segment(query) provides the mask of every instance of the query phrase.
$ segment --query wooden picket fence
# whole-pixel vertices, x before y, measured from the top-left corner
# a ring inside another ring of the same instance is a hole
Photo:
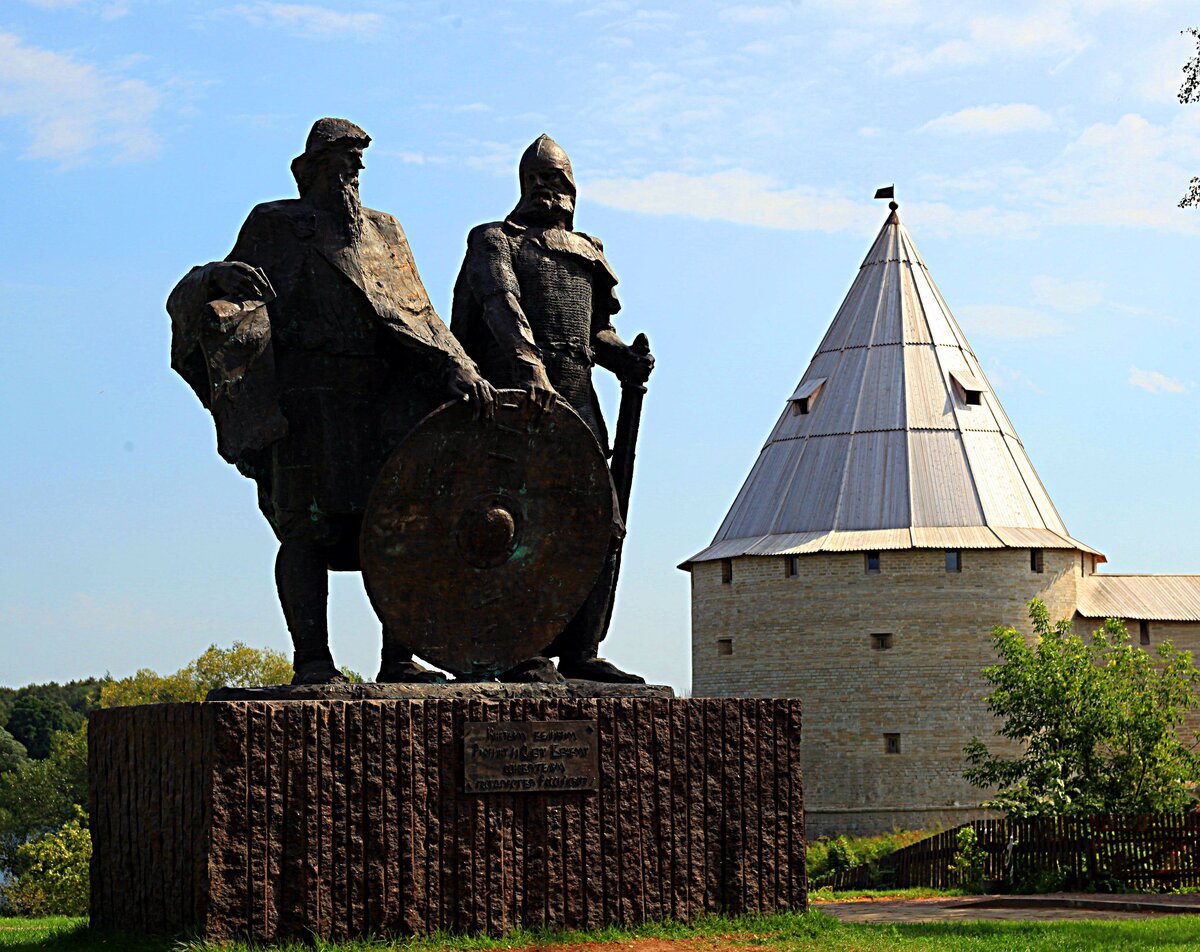
[[[1136,891],[1165,891],[1176,888],[1200,886],[1200,812],[1176,815],[1152,815],[1072,817],[1003,818],[978,820],[934,835],[869,864],[859,865],[820,882],[836,890],[921,887],[948,888],[966,885],[961,875],[952,871],[959,829],[974,827],[984,858],[983,878],[996,881],[1033,875],[1039,872],[1065,872],[1077,883],[1107,876]]]

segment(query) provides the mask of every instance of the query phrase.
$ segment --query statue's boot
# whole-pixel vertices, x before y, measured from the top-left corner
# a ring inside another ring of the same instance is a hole
[[[561,657],[558,664],[558,671],[565,677],[572,680],[586,680],[609,683],[644,684],[646,680],[640,676],[624,671],[605,659],[593,656],[591,657]]]
[[[348,683],[350,679],[335,667],[332,661],[318,660],[314,661],[294,663],[294,674],[291,685],[312,685],[342,683]]]
[[[502,682],[511,683],[532,683],[555,684],[565,683],[565,679],[556,668],[554,664],[547,656],[535,656],[500,674],[497,679]]]
[[[424,667],[413,660],[412,651],[384,631],[381,668],[375,679],[377,683],[421,683],[428,684],[445,683],[447,679],[444,674]]]

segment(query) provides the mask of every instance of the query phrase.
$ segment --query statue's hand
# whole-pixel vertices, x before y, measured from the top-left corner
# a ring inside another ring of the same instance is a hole
[[[495,389],[474,368],[456,364],[450,371],[447,381],[447,388],[453,397],[472,403],[477,419],[491,419],[494,415]]]
[[[521,387],[528,395],[531,402],[543,411],[551,410],[560,397],[550,382],[542,364],[538,362],[526,364],[529,372],[528,378]]]
[[[617,375],[623,383],[642,384],[647,381],[655,366],[655,360],[648,350],[641,350],[634,346],[626,346],[620,353]]]
[[[265,273],[260,269],[241,262],[216,262],[210,266],[209,282],[213,297],[228,297],[244,300],[254,300],[266,302],[274,300],[275,293]]]

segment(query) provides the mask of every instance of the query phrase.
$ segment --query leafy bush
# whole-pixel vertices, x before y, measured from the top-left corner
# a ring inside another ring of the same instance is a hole
[[[809,843],[807,849],[807,866],[810,883],[815,887],[828,880],[839,872],[863,863],[876,863],[881,859],[901,849],[930,835],[931,831],[906,831],[897,829],[890,833],[868,836],[841,835],[835,838],[822,837]],[[883,871],[879,871],[872,877],[875,885],[885,885]]]
[[[46,833],[20,845],[16,850],[14,879],[0,889],[0,902],[17,915],[36,917],[53,915],[82,916],[88,912],[91,842],[83,810],[76,805],[75,816],[56,831]]]
[[[87,801],[87,753],[86,726],[74,732],[59,732],[53,736],[48,757],[43,760],[27,760],[12,771],[0,775],[0,868],[16,868],[16,851],[27,841],[58,828],[75,816],[76,806]]]
[[[985,854],[979,845],[977,831],[971,826],[963,826],[956,835],[956,852],[950,867],[950,872],[961,877],[963,887],[973,892],[982,892]]]
[[[1031,645],[1016,628],[998,626],[993,632],[994,645],[1003,663],[984,668],[983,674],[993,690],[985,699],[989,711],[1002,721],[998,734],[1021,743],[1018,757],[994,751],[976,736],[964,749],[969,766],[964,775],[973,785],[998,791],[983,805],[1015,816],[1162,813],[1183,812],[1196,804],[1190,789],[1200,783],[1200,739],[1187,726],[1187,716],[1200,706],[1200,674],[1189,652],[1176,650],[1166,641],[1153,654],[1131,643],[1122,622],[1111,618],[1087,640],[1075,633],[1070,619],[1052,623],[1045,605],[1035,598],[1028,606],[1036,640]]]

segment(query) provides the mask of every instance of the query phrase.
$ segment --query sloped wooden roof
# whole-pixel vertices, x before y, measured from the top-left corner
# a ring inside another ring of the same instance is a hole
[[[704,561],[747,554],[762,555],[875,549],[1045,547],[1095,551],[1071,538],[963,333],[894,209],[868,252],[847,295],[710,546],[688,561]]]
[[[1098,620],[1112,618],[1157,621],[1200,621],[1200,575],[1091,575],[1080,579],[1077,588],[1077,613],[1082,617]]]

